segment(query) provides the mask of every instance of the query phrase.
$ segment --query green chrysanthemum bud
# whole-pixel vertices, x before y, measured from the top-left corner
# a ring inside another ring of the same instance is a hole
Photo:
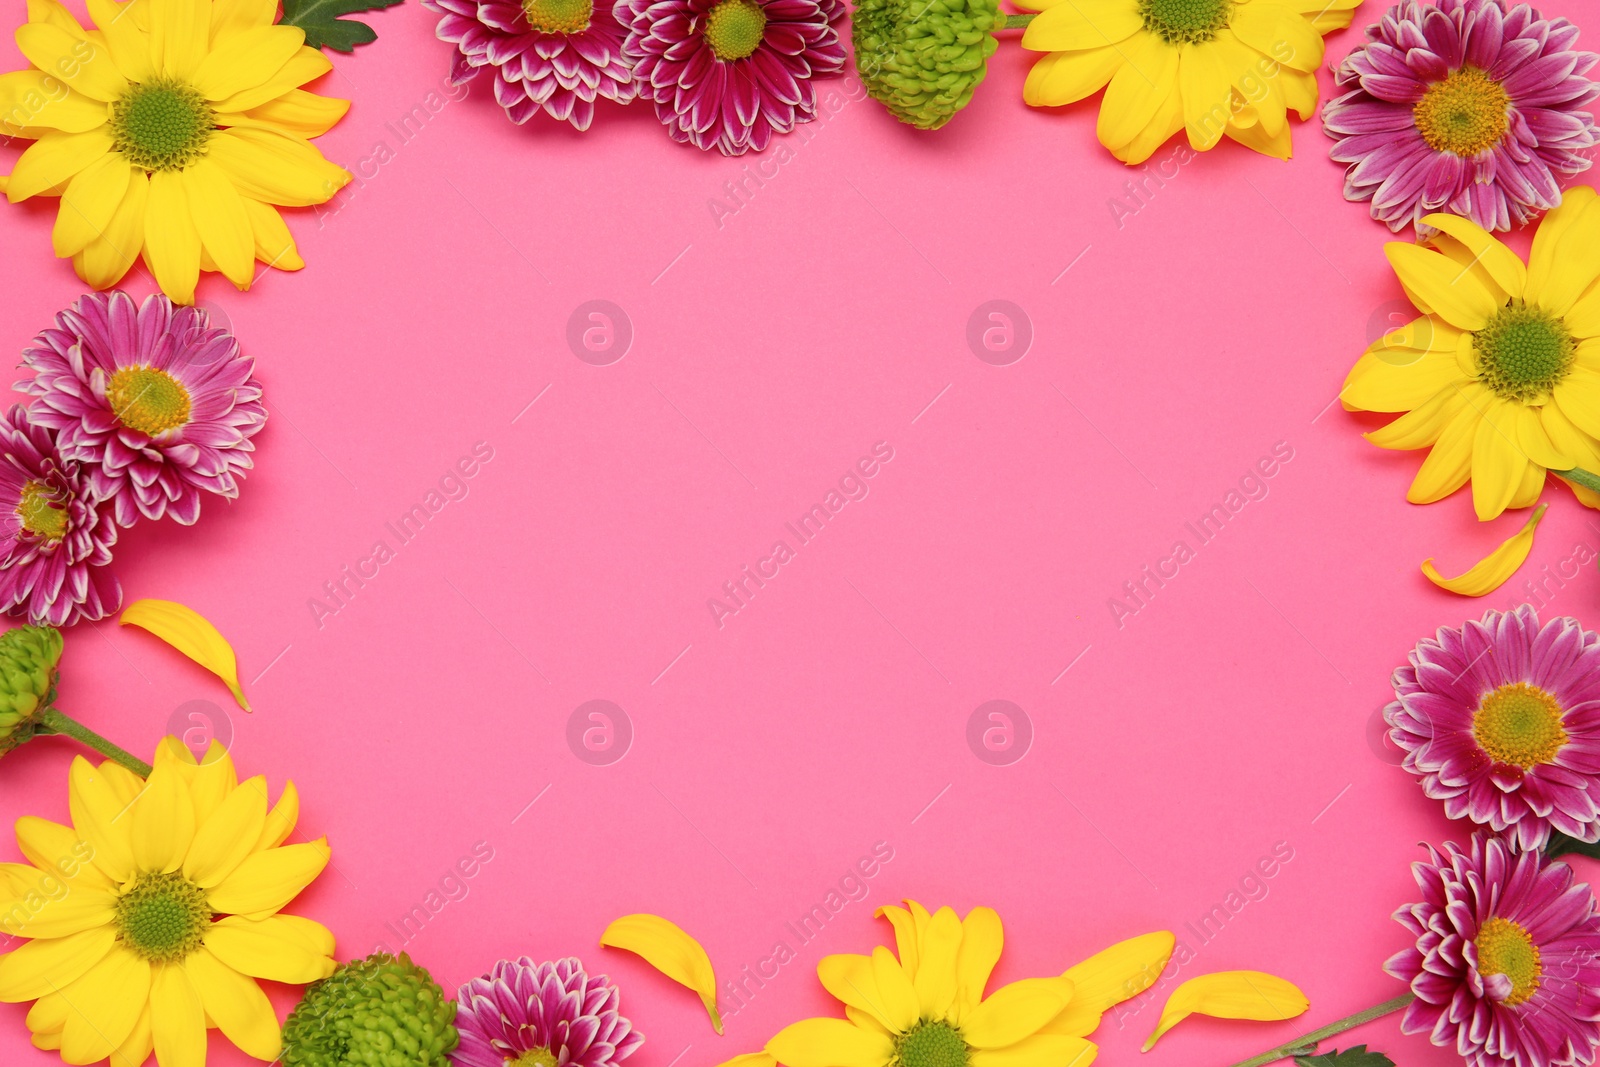
[[[855,65],[869,94],[884,104],[896,118],[921,129],[938,129],[969,103],[975,88],[986,75],[986,61],[999,47],[994,33],[1005,26],[1006,16],[999,11],[997,0],[861,0],[852,12]]]
[[[58,676],[58,665],[63,649],[63,640],[59,631],[50,627],[23,625],[0,634],[0,755],[7,753],[32,738],[37,728],[39,714],[51,705]]]
[[[453,1023],[456,1007],[425,969],[413,963],[404,952],[398,958],[382,952],[343,965],[328,978],[312,984],[284,1024],[281,1064],[291,1067],[449,1067],[448,1055],[458,1046],[458,1032]]]

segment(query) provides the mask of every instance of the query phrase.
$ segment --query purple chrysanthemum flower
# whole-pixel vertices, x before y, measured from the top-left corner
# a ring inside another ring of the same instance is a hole
[[[236,498],[239,480],[252,465],[253,437],[267,417],[250,359],[241,356],[236,339],[226,330],[212,327],[205,310],[178,306],[157,293],[138,305],[124,292],[85,295],[37,337],[23,358],[36,375],[15,387],[32,396],[29,420],[55,432],[61,457],[81,463],[90,491],[110,504],[117,523],[128,527],[141,515],[155,520],[167,514],[185,525],[197,520],[203,491]]]
[[[614,1067],[639,1047],[645,1038],[619,1013],[620,991],[603,975],[590,977],[575,957],[540,964],[526,957],[497,963],[489,975],[469,981],[458,990],[456,1023],[461,1041],[451,1059],[459,1067]]]
[[[1476,834],[1469,853],[1447,843],[1442,854],[1430,848],[1430,861],[1412,865],[1424,900],[1398,909],[1393,916],[1417,938],[1415,945],[1393,956],[1384,967],[1391,975],[1408,982],[1416,1000],[1408,1007],[1401,1026],[1406,1034],[1428,1032],[1434,1045],[1453,1046],[1471,1067],[1585,1067],[1593,1062],[1600,1033],[1600,926],[1590,886],[1574,880],[1571,867],[1533,852],[1519,852],[1503,840]]]
[[[30,423],[25,409],[19,404],[0,416],[0,508],[8,508],[0,525],[0,611],[25,617],[32,623],[60,626],[83,619],[93,622],[119,609],[121,601],[120,584],[102,569],[110,563],[118,529],[109,511],[89,489],[78,465],[59,456],[54,435],[44,427]]]
[[[1427,796],[1443,801],[1450,818],[1467,818],[1513,837],[1524,850],[1543,846],[1552,828],[1590,843],[1600,839],[1600,636],[1565,617],[1541,626],[1533,607],[1524,605],[1511,613],[1489,611],[1480,622],[1468,622],[1460,629],[1440,628],[1436,637],[1422,640],[1392,677],[1397,700],[1384,709],[1394,742],[1406,751],[1404,766],[1421,778]]]
[[[1430,213],[1442,211],[1466,217],[1488,230],[1506,230],[1561,202],[1558,178],[1578,174],[1591,164],[1583,152],[1597,143],[1595,122],[1584,106],[1600,95],[1600,88],[1585,76],[1600,57],[1574,49],[1579,30],[1565,19],[1545,20],[1526,3],[1510,6],[1503,0],[1441,0],[1437,5],[1404,0],[1367,29],[1367,43],[1347,56],[1337,72],[1336,85],[1347,92],[1325,104],[1322,117],[1327,134],[1336,139],[1331,158],[1349,164],[1344,193],[1352,201],[1371,201],[1371,215],[1396,231]]]
[[[831,21],[841,8],[832,0],[636,0],[617,0],[615,11],[628,32],[624,47],[633,64],[642,96],[655,102],[656,112],[674,140],[732,156],[765,149],[774,133],[785,133],[815,117],[816,103],[811,78],[840,72],[846,59],[843,44]]]
[[[627,104],[638,94],[631,67],[622,52],[624,33],[607,0],[597,6],[590,0],[425,0],[424,7],[441,15],[436,36],[456,47],[450,82],[459,85],[471,80],[485,67],[492,68],[494,97],[515,123],[524,124],[541,109],[556,120],[570,122],[578,131],[590,128],[597,97]]]

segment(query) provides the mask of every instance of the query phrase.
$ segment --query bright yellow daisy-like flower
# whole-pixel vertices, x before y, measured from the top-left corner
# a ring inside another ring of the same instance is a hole
[[[794,1067],[1089,1067],[1099,1050],[1088,1039],[1106,1009],[1145,990],[1156,980],[1174,949],[1174,936],[1162,931],[1120,943],[1056,977],[1024,979],[983,995],[1001,953],[1003,937],[999,916],[990,908],[976,907],[962,920],[947,906],[931,914],[917,902],[907,901],[907,906],[878,909],[894,926],[898,957],[881,945],[870,955],[829,955],[818,964],[821,983],[844,1004],[847,1019],[817,1018],[796,1022],[775,1035],[763,1052],[740,1058],[740,1067],[764,1067],[773,1063]]]
[[[1346,409],[1406,414],[1366,437],[1385,449],[1430,449],[1406,496],[1412,503],[1436,502],[1471,481],[1474,509],[1482,521],[1537,502],[1548,471],[1600,472],[1600,199],[1592,187],[1573,187],[1538,226],[1528,264],[1477,224],[1448,215],[1430,215],[1422,223],[1441,231],[1421,244],[1389,243],[1385,251],[1405,291],[1422,315],[1373,344],[1350,371],[1340,396]],[[1575,483],[1573,489],[1584,504],[1600,508],[1600,495]]]
[[[332,69],[322,52],[305,46],[303,30],[273,24],[278,0],[87,0],[95,28],[86,29],[56,0],[28,0],[29,21],[16,31],[16,42],[32,68],[0,75],[0,134],[34,140],[0,186],[13,204],[42,194],[62,198],[52,237],[57,256],[71,257],[79,277],[100,290],[116,284],[142,255],[163,291],[178,303],[192,303],[200,270],[219,270],[240,290],[250,286],[256,262],[294,271],[304,264],[276,207],[322,204],[352,179],[347,171],[329,162],[308,139],[325,133],[347,112],[348,101],[325,98],[299,88]]]
[[[1360,0],[1017,0],[1020,6],[1039,12],[1022,35],[1023,48],[1049,53],[1035,63],[1025,82],[1024,100],[1034,106],[1066,105],[1105,89],[1097,124],[1098,139],[1120,161],[1139,164],[1181,129],[1194,150],[1210,150],[1225,136],[1261,153],[1287,160],[1292,149],[1287,113],[1292,110],[1304,121],[1314,112],[1318,95],[1315,74],[1325,53],[1322,35],[1348,26]]]
[[[272,1061],[280,1052],[279,1023],[256,978],[302,984],[332,975],[334,938],[323,925],[279,911],[321,872],[330,858],[326,840],[284,845],[298,818],[298,797],[291,783],[269,812],[264,777],[238,782],[232,761],[217,744],[199,764],[179,740],[168,737],[158,749],[148,781],[109,761],[96,766],[79,756],[69,774],[71,826],[27,816],[17,821],[15,836],[29,864],[0,864],[0,931],[31,940],[0,959],[0,1001],[34,1003],[26,1018],[37,1048],[58,1050],[68,1064],[87,1064],[109,1058],[112,1067],[140,1067],[154,1049],[161,1067],[198,1067],[206,1061],[207,1027],[215,1027],[250,1056]]]

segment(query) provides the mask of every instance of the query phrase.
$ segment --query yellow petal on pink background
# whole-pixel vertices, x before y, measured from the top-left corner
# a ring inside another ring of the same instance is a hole
[[[675,923],[656,915],[640,913],[622,917],[612,922],[601,935],[600,945],[633,952],[671,979],[698,993],[717,1033],[723,1033],[723,1025],[716,1004],[716,978],[709,957],[701,944]]]
[[[1040,1033],[1008,1047],[997,1049],[974,1049],[970,1058],[971,1067],[1085,1067],[1094,1062],[1098,1051],[1097,1046],[1081,1037],[1047,1033]]]
[[[236,657],[232,647],[214,624],[193,609],[177,602],[155,599],[141,599],[128,606],[119,619],[121,625],[134,625],[150,632],[223,680],[243,710],[251,710],[238,681]],[[197,250],[200,239],[196,234],[194,241]],[[182,210],[181,194],[176,206]]]
[[[1043,1028],[1044,1032],[1088,1037],[1097,1028],[1104,1011],[1141,993],[1153,985],[1167,965],[1176,943],[1174,934],[1167,931],[1157,931],[1122,941],[1068,969],[1063,976],[1074,983],[1073,995],[1065,1010]]]
[[[1435,585],[1450,592],[1469,597],[1483,596],[1502,585],[1526,560],[1531,550],[1536,529],[1549,506],[1541,503],[1520,530],[1467,571],[1453,578],[1446,578],[1437,569],[1431,557],[1423,562],[1421,568],[1424,575]]]
[[[894,1054],[894,1044],[888,1035],[862,1029],[846,1021],[832,1018],[813,1018],[799,1021],[784,1028],[767,1043],[766,1051],[785,1067],[887,1067]]]
[[[963,1013],[981,1003],[988,981],[1001,955],[1004,941],[1003,924],[995,909],[980,906],[972,909],[962,921],[962,936],[957,958],[957,999]]]
[[[1299,1016],[1309,1007],[1309,1001],[1295,985],[1274,975],[1256,971],[1230,971],[1203,975],[1186,981],[1175,990],[1168,999],[1157,1027],[1143,1047],[1147,1053],[1165,1033],[1191,1014],[1202,1014],[1217,1018],[1262,1021],[1279,1021]]]
[[[1421,222],[1442,232],[1427,242],[1474,273],[1490,290],[1492,295],[1500,305],[1513,298],[1521,298],[1527,281],[1527,269],[1521,258],[1495,237],[1470,220],[1447,214],[1437,213],[1425,217]]]
[[[1385,245],[1385,253],[1406,293],[1420,310],[1437,314],[1459,329],[1474,331],[1482,329],[1499,306],[1492,295],[1477,278],[1442,253],[1403,242],[1390,242]]]

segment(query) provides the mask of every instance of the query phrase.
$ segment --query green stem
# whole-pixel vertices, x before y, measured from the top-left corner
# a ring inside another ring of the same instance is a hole
[[[1260,1067],[1296,1056],[1306,1056],[1315,1054],[1321,1041],[1407,1007],[1414,999],[1414,995],[1408,992],[1392,999],[1311,1032],[1260,1055],[1237,1064],[1233,1067]]]
[[[1036,13],[1025,13],[1021,14],[1011,14],[1007,15],[1001,29],[1018,29],[1025,28],[1037,17]]]
[[[39,725],[50,732],[66,735],[71,737],[118,763],[142,778],[147,778],[152,772],[151,766],[115,744],[69,717],[53,706],[44,710],[38,718]]]
[[[1595,492],[1600,493],[1600,477],[1595,474],[1581,468],[1573,468],[1568,470],[1551,472],[1562,478]]]

